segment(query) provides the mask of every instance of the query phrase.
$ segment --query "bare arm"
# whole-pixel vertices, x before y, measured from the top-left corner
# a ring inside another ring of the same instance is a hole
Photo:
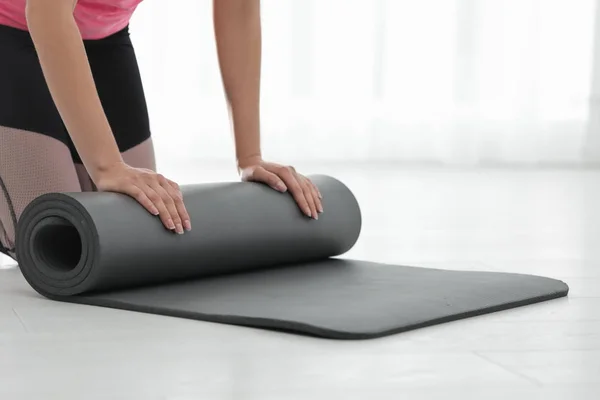
[[[261,38],[260,0],[213,0],[214,25],[218,56],[225,92],[228,103],[235,138],[236,158],[239,166],[243,167],[253,160],[261,158],[260,133],[260,81],[261,59]]]
[[[26,11],[27,24],[34,43],[46,82],[57,109],[90,176],[100,190],[124,193],[134,198],[152,214],[159,215],[165,227],[178,233],[191,229],[190,218],[185,208],[180,190],[176,183],[153,171],[134,168],[125,164],[123,160],[101,103],[95,84],[81,35],[73,15],[77,0],[27,0]]]
[[[27,22],[46,81],[54,101],[77,150],[92,179],[97,182],[99,174],[113,165],[123,161],[97,93],[81,36],[73,15],[76,0],[28,0],[26,11]]]
[[[260,0],[213,0],[213,18],[219,63],[234,133],[237,164],[243,180],[264,182],[276,190],[284,192],[289,190],[303,213],[312,218],[318,219],[318,213],[323,211],[320,193],[314,184],[307,178],[296,172],[293,167],[263,161],[261,152],[260,135],[260,84],[262,39],[260,9]]]

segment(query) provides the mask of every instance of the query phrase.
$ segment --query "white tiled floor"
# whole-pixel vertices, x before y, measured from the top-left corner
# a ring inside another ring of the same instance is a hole
[[[468,399],[589,400],[600,398],[600,191],[600,171],[421,170],[366,166],[351,168],[324,166],[307,169],[337,175],[355,191],[363,208],[364,228],[359,244],[346,256],[376,261],[455,269],[473,269],[535,273],[565,280],[572,288],[569,298],[428,328],[373,341],[339,342],[236,327],[53,302],[41,298],[28,287],[15,268],[0,270],[0,399],[91,400],[142,400],[235,399],[245,400],[322,399]],[[198,166],[200,179],[192,172],[165,171],[181,183],[234,178],[231,174]]]

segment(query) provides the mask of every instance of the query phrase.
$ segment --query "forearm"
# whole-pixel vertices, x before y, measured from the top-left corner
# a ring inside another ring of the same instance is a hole
[[[261,38],[260,0],[213,0],[214,25],[218,57],[226,97],[228,104],[235,140],[236,156],[239,167],[261,157],[260,134],[260,81],[261,59]]]
[[[73,15],[74,0],[49,1],[41,0],[35,1],[29,0],[27,8],[27,22],[40,62],[51,95],[77,150],[92,178],[110,166],[122,161],[120,153],[100,101],[95,85],[81,36]]]

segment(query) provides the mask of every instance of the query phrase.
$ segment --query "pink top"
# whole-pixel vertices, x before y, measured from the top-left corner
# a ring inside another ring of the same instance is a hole
[[[85,39],[98,39],[106,37],[126,27],[134,11],[142,0],[77,0],[74,15],[82,36]],[[4,25],[28,31],[25,13],[26,0],[0,0],[0,25]]]

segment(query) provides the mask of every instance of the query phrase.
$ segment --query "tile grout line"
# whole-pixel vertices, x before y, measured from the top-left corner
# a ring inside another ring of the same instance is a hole
[[[14,307],[13,306],[12,310],[15,316],[17,317],[25,331],[25,332],[29,333],[29,331],[26,325],[23,320]]]
[[[541,382],[534,378],[528,376],[520,372],[511,369],[505,366],[500,363],[496,362],[489,358],[483,355],[478,351],[473,351],[472,353],[477,356],[483,360],[488,362],[510,373],[526,380],[538,387],[542,387],[544,386]]]

